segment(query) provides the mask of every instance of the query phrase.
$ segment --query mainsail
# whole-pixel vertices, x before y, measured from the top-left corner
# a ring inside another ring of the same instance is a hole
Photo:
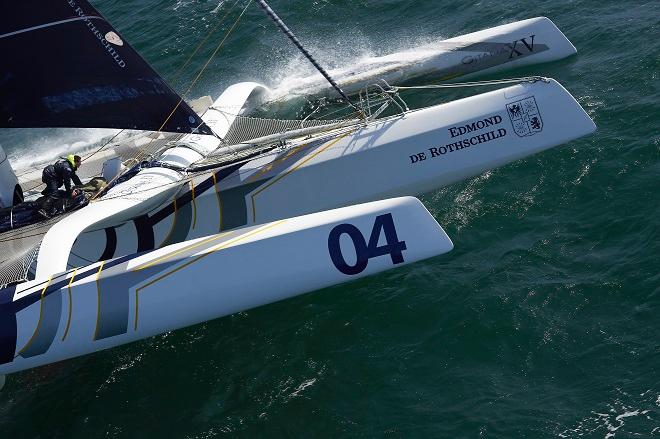
[[[191,108],[166,83],[86,0],[22,0],[5,9],[0,20],[0,49],[3,59],[0,75],[0,128],[45,127],[116,128],[191,133],[212,134],[211,130]]]

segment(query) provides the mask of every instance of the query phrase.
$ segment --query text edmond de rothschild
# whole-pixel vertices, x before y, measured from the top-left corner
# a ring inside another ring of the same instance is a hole
[[[427,148],[431,158],[437,157],[469,147],[494,140],[506,136],[507,132],[505,128],[497,128],[484,133],[455,141],[442,146]],[[482,130],[489,127],[494,127],[502,123],[503,119],[500,115],[496,115],[468,124],[451,127],[447,129],[452,139],[473,132]],[[409,156],[412,164],[428,159],[427,152],[421,152]]]

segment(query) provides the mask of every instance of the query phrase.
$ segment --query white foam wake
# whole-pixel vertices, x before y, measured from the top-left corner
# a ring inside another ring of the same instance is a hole
[[[318,51],[323,54],[321,64],[328,67],[327,71],[334,80],[346,91],[354,92],[370,81],[374,82],[381,78],[397,81],[402,81],[424,74],[429,64],[439,56],[449,52],[448,48],[440,40],[428,41],[420,40],[412,47],[405,48],[397,52],[382,55],[369,50],[347,56],[343,54]],[[292,59],[285,65],[278,69],[279,73],[274,75],[270,84],[271,92],[270,99],[277,100],[293,95],[321,94],[330,91],[329,84],[311,65],[307,60],[300,55]]]
[[[42,166],[68,154],[83,154],[96,148],[106,142],[119,131],[114,129],[64,129],[50,130],[37,129],[33,130],[26,130],[19,136],[14,136],[10,145],[4,146],[13,169],[18,173],[24,170]]]

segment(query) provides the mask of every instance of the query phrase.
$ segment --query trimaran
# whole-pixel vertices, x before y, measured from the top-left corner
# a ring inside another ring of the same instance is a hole
[[[33,229],[11,231],[3,245],[16,251],[18,261],[6,261],[2,268],[19,271],[0,292],[0,373],[10,373],[123,344],[403,265],[450,251],[454,244],[415,196],[591,133],[596,127],[574,98],[555,80],[544,78],[498,81],[507,87],[427,108],[409,110],[393,84],[420,75],[442,81],[560,59],[575,53],[575,48],[548,18],[535,18],[445,40],[430,54],[408,62],[402,54],[378,58],[371,73],[349,69],[324,72],[264,1],[257,1],[354,109],[353,117],[336,120],[277,121],[249,118],[246,108],[277,93],[258,83],[235,83],[199,115],[158,76],[86,0],[61,0],[43,3],[31,0],[12,6],[10,24],[0,32],[0,48],[13,59],[0,81],[0,127],[106,127],[180,133],[126,173],[115,172],[107,189],[85,207],[47,225],[45,235],[32,238],[28,251],[15,243],[28,238]],[[26,87],[36,62],[51,64],[55,72]],[[322,93],[317,79],[310,79],[304,87]],[[358,92],[374,82],[371,92]]]

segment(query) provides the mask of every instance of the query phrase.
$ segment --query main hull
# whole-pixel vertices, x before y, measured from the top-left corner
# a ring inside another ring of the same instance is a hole
[[[579,105],[561,85],[552,81],[526,83],[421,110],[299,142],[286,150],[277,152],[243,163],[199,174],[184,183],[168,184],[171,180],[163,180],[162,187],[145,189],[142,181],[126,182],[122,193],[128,195],[99,201],[70,216],[57,225],[58,233],[47,235],[42,244],[37,269],[46,275],[61,271],[93,261],[144,251],[218,232],[347,205],[390,197],[421,194],[583,136],[593,131],[596,127]],[[71,242],[68,249],[62,242]]]

